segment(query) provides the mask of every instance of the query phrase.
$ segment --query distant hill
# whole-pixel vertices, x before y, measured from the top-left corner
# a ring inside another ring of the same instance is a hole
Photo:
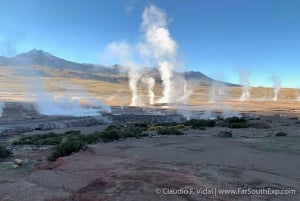
[[[71,77],[98,80],[110,82],[127,82],[126,69],[119,65],[107,66],[91,64],[83,63],[78,63],[70,61],[54,56],[51,54],[42,50],[34,49],[26,53],[22,53],[10,58],[6,57],[0,56],[0,66],[13,67],[19,67],[34,66],[41,76],[48,76]],[[192,82],[196,84],[207,85],[211,85],[212,82],[219,82],[207,76],[200,72],[192,71],[178,73],[180,72],[174,72],[174,77],[179,76],[183,77],[187,80]],[[159,73],[157,68],[143,68],[142,70],[143,74],[154,77],[158,83],[161,82]],[[239,86],[234,84],[228,83],[224,83],[225,85],[230,86]],[[26,69],[22,69],[22,71],[26,71]]]

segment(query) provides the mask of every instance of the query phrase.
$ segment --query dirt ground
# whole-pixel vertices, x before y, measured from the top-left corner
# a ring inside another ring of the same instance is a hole
[[[17,146],[13,148],[14,156],[0,160],[0,200],[7,201],[23,200],[71,201],[137,200],[205,200],[227,201],[236,200],[251,200],[256,201],[275,200],[300,201],[300,115],[299,111],[300,105],[296,102],[271,102],[262,104],[257,101],[249,101],[245,103],[232,101],[229,105],[243,114],[252,117],[250,121],[254,126],[249,128],[235,129],[220,127],[207,128],[206,130],[185,130],[183,136],[155,136],[138,139],[128,139],[105,143],[99,143],[88,146],[87,150],[60,158],[54,162],[47,161],[46,158],[52,147]],[[100,122],[95,125],[58,128],[43,131],[35,130],[4,135],[0,135],[0,144],[9,145],[12,140],[19,136],[50,132],[63,132],[73,129],[88,133],[105,129],[110,123]],[[33,125],[37,114],[23,111],[22,115],[18,114],[22,110],[11,103],[10,112],[5,113],[0,120],[1,128],[16,125]],[[222,138],[214,136],[220,131],[232,131],[232,138]],[[9,168],[9,163],[15,159],[22,159],[24,164],[16,168]],[[131,115],[141,115],[138,108],[127,108],[127,112],[131,111]],[[39,122],[54,121],[55,117],[47,117],[39,116]],[[289,134],[285,137],[275,137],[274,134],[280,130]],[[170,111],[160,108],[155,108],[157,112],[172,114]],[[208,105],[194,107],[195,111],[214,106]],[[73,118],[61,117],[60,121],[73,121]],[[124,119],[128,120],[124,113]]]

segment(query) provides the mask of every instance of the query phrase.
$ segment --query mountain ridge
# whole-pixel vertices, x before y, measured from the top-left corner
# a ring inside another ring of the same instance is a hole
[[[52,54],[42,50],[32,49],[30,51],[18,54],[12,57],[8,57],[0,56],[0,66],[39,66],[49,68],[48,73],[42,72],[43,75],[51,76],[49,69],[56,70],[65,71],[67,70],[71,72],[67,75],[70,77],[74,76],[75,77],[97,79],[105,81],[118,82],[117,78],[111,78],[119,75],[126,76],[126,70],[120,65],[105,66],[96,64],[84,63],[79,63],[63,59],[53,55]],[[218,83],[222,83],[228,86],[240,86],[235,84],[225,82],[217,81],[198,71],[192,71],[178,72],[174,71],[173,74],[175,76],[182,76],[187,80],[192,81],[197,84],[204,85],[210,85],[215,82]],[[146,67],[141,70],[146,74],[153,76],[157,82],[161,82],[159,73],[157,68]],[[126,78],[123,78],[122,81],[126,81]]]

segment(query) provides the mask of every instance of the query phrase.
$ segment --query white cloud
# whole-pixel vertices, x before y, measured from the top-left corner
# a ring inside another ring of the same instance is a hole
[[[125,5],[125,10],[127,14],[129,14],[133,11],[136,6],[138,0],[127,0],[126,4]]]

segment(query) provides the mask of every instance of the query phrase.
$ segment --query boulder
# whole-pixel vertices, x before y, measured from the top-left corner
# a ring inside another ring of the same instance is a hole
[[[14,159],[14,164],[18,165],[19,166],[23,164],[23,160],[19,159]]]

